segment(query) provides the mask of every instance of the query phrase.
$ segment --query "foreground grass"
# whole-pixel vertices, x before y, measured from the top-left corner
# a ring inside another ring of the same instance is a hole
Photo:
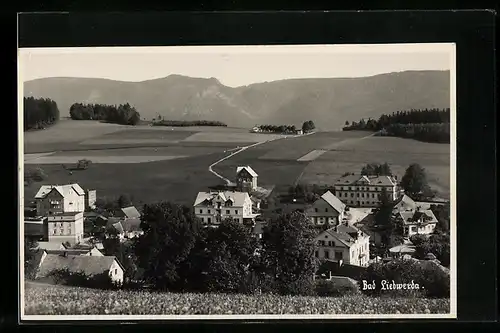
[[[342,297],[337,298],[264,295],[254,296],[247,295],[203,294],[187,293],[183,294],[167,293],[158,293],[142,291],[106,291],[72,287],[66,287],[47,285],[27,285],[25,292],[25,315],[97,315],[102,314],[129,315],[176,315],[217,314],[221,315],[232,314],[442,314],[449,313],[450,304],[448,299],[400,298],[356,296]]]

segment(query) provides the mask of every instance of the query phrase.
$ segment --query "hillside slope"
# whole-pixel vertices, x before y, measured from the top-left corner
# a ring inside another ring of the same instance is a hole
[[[216,79],[193,78],[179,75],[171,75],[165,78],[138,82],[126,82],[103,79],[75,78],[46,78],[26,82],[24,86],[24,96],[51,98],[56,101],[63,117],[69,115],[69,108],[74,102],[91,103],[116,104],[128,102],[137,108],[143,118],[150,119],[160,114],[167,119],[180,120],[220,120],[231,126],[249,127],[258,124],[266,123],[277,124],[287,123],[299,125],[305,120],[313,119],[320,129],[339,129],[346,120],[350,121],[368,117],[377,118],[383,113],[390,113],[398,110],[414,108],[442,108],[449,107],[450,86],[449,71],[409,71],[405,72],[384,74],[369,77],[355,78],[290,79],[255,84],[234,88],[225,86]]]

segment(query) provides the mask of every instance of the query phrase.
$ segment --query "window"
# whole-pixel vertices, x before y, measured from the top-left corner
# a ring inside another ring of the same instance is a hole
[[[340,251],[336,251],[335,254],[335,259],[338,260],[342,260],[343,258],[343,253]]]
[[[372,194],[372,198],[375,198],[375,194],[373,192]]]
[[[318,208],[315,208],[315,212],[317,213],[318,212]]]
[[[315,251],[315,257],[319,257],[319,251]]]
[[[359,197],[360,196],[359,193],[356,193],[356,197]]]
[[[212,213],[211,212],[209,208],[208,210],[208,214]]]
[[[202,214],[203,212],[202,208],[201,210],[200,208],[199,213]]]
[[[235,218],[235,220],[234,218],[235,222],[239,222],[239,218]]]
[[[365,198],[364,197],[364,193],[361,193],[361,197]]]
[[[211,217],[207,218],[208,223],[211,223],[211,218],[209,218]]]
[[[235,210],[235,214],[238,214],[238,210]]]
[[[329,252],[330,251],[326,250],[324,252],[324,257],[328,259],[329,257]]]
[[[349,187],[349,190],[352,191],[352,187]]]
[[[201,217],[201,222],[204,222],[204,217]]]
[[[351,198],[354,197],[354,193],[351,193]],[[352,202],[351,201],[351,203],[352,203]]]
[[[328,212],[328,208],[325,208],[325,212]]]
[[[230,210],[226,210],[226,214],[230,214]]]
[[[115,269],[114,272],[115,276],[117,273],[117,269]]]

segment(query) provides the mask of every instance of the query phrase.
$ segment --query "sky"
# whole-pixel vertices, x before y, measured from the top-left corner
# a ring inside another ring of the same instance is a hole
[[[216,77],[225,86],[235,87],[261,82],[295,78],[320,78],[361,77],[393,72],[412,70],[454,70],[454,44],[381,44],[377,45],[322,45],[282,46],[213,46],[151,47],[123,48],[119,47],[95,48],[65,48],[19,49],[19,73],[21,82],[48,77],[73,77],[102,78],[125,81],[141,81],[164,77],[173,74],[204,78]]]

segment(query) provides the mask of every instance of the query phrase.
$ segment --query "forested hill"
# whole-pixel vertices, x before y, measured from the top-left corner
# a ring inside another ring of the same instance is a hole
[[[225,86],[215,78],[194,78],[178,75],[173,75],[160,79],[138,82],[126,82],[103,79],[73,78],[46,78],[25,82],[24,91],[26,96],[50,98],[57,102],[62,117],[68,116],[70,106],[75,103],[87,103],[113,105],[128,103],[136,108],[142,118],[153,119],[159,115],[168,120],[195,120],[220,121],[230,126],[252,127],[256,124],[302,124],[305,119],[314,119],[319,130],[341,129],[346,120],[352,121],[370,117],[374,118],[400,110],[449,107],[450,85],[449,71],[409,71],[359,78],[291,79],[260,83],[234,88]]]

